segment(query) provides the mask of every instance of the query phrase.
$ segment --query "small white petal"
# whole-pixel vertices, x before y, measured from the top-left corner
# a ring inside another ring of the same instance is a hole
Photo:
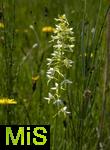
[[[47,58],[47,61],[51,61],[53,59]]]
[[[93,33],[95,33],[95,28],[92,28],[91,33],[95,34]]]
[[[63,104],[62,100],[59,99],[55,101],[54,100],[53,104],[59,104],[57,105],[62,104]]]
[[[34,26],[32,25],[30,25],[29,28],[33,30],[34,30]]]
[[[68,47],[72,48],[76,45],[71,45]]]
[[[56,90],[57,88],[56,87],[52,87],[51,90]]]
[[[50,99],[53,99],[53,95],[50,93],[48,94]]]
[[[67,110],[67,106],[66,106],[62,108],[62,111],[66,111]]]
[[[58,87],[58,83],[55,83],[56,89]]]
[[[46,75],[48,79],[52,79],[54,78],[50,75],[48,74]]]
[[[38,47],[38,44],[36,43],[31,47],[34,48]]]
[[[73,28],[69,28],[71,32],[73,29]]]
[[[50,100],[50,98],[44,97],[45,100]]]
[[[73,84],[71,83],[73,82],[67,79],[65,79],[62,83],[61,81],[61,85],[65,84],[65,83],[69,84]]]
[[[67,112],[67,111],[64,113],[69,114],[72,112]]]

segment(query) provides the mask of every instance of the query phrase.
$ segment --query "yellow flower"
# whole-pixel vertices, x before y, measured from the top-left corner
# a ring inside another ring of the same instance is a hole
[[[42,28],[42,32],[51,33],[49,32],[54,32],[55,30],[56,29],[50,26],[46,26]]]
[[[4,27],[4,25],[1,21],[0,23],[0,28],[3,29]]]
[[[32,79],[32,87],[33,93],[36,89],[36,81],[40,78],[39,74],[38,76],[33,76]]]
[[[13,99],[6,98],[2,98],[1,100],[0,98],[0,104],[4,105],[9,104],[18,104],[16,103],[18,102]]]
[[[37,81],[40,77],[39,75],[37,76],[33,76],[32,79],[33,81]]]

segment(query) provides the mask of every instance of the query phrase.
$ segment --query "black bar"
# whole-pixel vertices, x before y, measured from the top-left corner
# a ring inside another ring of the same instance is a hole
[[[0,150],[50,150],[50,126],[48,125],[0,125]],[[19,135],[18,138],[18,142],[13,143],[12,141],[12,137],[13,135],[14,141],[16,138],[16,141],[17,141],[16,136]],[[9,139],[9,145],[6,145],[6,136],[6,134],[8,138],[7,139]],[[22,146],[21,144],[21,136],[23,140],[24,138],[24,142]],[[30,139],[29,145],[27,145],[27,139]],[[12,136],[11,137],[10,132],[12,133]],[[21,132],[25,134],[24,135],[22,134],[21,133]],[[15,143],[17,144],[15,145],[14,145]],[[9,135],[8,133],[9,131]]]

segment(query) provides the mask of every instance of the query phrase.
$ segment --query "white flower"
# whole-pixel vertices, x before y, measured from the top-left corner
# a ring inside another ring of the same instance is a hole
[[[54,68],[50,68],[47,72],[47,75],[54,76],[55,72]]]
[[[48,93],[50,99],[53,99],[55,97],[50,93]]]
[[[61,85],[68,83],[66,84],[72,84],[72,81],[71,81],[67,79],[65,79],[65,80],[61,82]]]
[[[70,48],[72,48],[76,45],[69,45]]]
[[[63,112],[66,117],[66,114],[68,114],[72,113],[67,111],[67,106],[65,106],[59,110],[53,117],[54,118],[62,112]]]
[[[30,25],[29,28],[33,30],[34,30],[34,26],[32,25]]]
[[[52,77],[54,76],[52,76],[48,74],[47,73],[47,77],[49,80],[54,78]]]
[[[49,104],[51,100],[55,98],[54,97],[51,93],[48,93],[48,97],[44,97],[44,99],[48,101]]]
[[[50,66],[52,64],[53,60],[51,58],[47,58],[48,64],[47,62],[47,66]]]
[[[59,99],[58,99],[54,101],[53,104],[62,105],[63,103],[63,101]]]
[[[64,115],[72,113],[68,111],[67,112],[67,107],[62,99],[63,99],[63,95],[65,95],[66,86],[64,85],[68,84],[72,84],[72,81],[65,79],[66,74],[66,70],[71,67],[72,67],[73,62],[72,60],[68,58],[70,52],[73,52],[75,38],[72,36],[74,35],[73,28],[69,28],[69,24],[67,20],[65,15],[61,15],[58,19],[55,19],[57,22],[56,28],[52,36],[51,37],[52,40],[50,42],[52,43],[53,47],[53,51],[50,58],[47,58],[47,69],[48,67],[47,74],[46,74],[48,79],[47,84],[49,85],[49,89],[50,93],[48,96],[48,98],[44,98],[50,102],[52,99],[53,104],[57,106],[59,111],[57,111],[57,112],[54,116],[58,115],[63,112],[64,114]],[[48,84],[49,83],[51,84]]]
[[[64,65],[68,68],[72,67],[72,64],[75,63],[71,60],[67,58],[65,58],[63,62],[64,62]]]
[[[58,90],[58,83],[55,83],[55,87],[52,87],[51,90]]]
[[[31,47],[34,48],[38,47],[38,43],[36,43]]]
[[[95,29],[94,26],[91,30],[91,34],[92,32],[94,35],[95,31]]]
[[[72,43],[73,41],[74,43],[75,39],[74,37],[70,37],[69,39]]]
[[[59,25],[54,25],[56,26],[56,30],[62,30],[61,26]]]
[[[63,47],[62,44],[59,44],[52,46],[57,49],[59,49]]]
[[[47,61],[50,62],[53,60],[51,58],[47,58]]]
[[[67,106],[65,106],[61,109],[61,113],[62,112],[66,114],[69,114],[72,113],[67,111]]]

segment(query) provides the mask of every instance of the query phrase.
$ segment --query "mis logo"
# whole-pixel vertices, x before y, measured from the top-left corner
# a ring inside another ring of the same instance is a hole
[[[16,125],[8,126],[0,125],[0,149],[9,150],[15,150],[15,149],[19,150],[23,149],[24,150],[42,150],[49,150],[50,148],[50,127],[47,125],[37,126],[33,125],[29,126],[28,125],[20,126]]]

